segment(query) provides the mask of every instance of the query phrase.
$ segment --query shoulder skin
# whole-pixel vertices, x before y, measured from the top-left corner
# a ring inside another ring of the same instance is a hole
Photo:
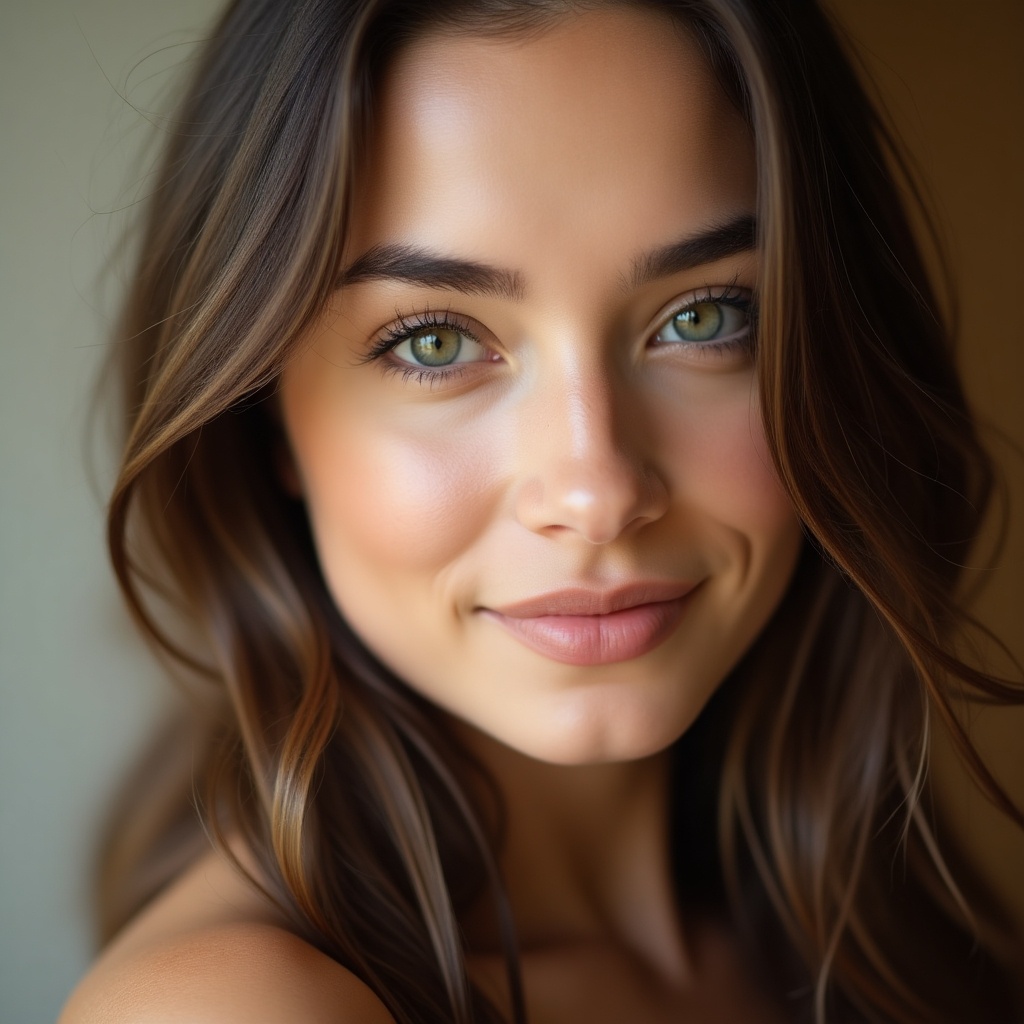
[[[224,855],[211,851],[188,869],[121,931],[73,992],[57,1024],[365,1024],[394,1024],[393,1018],[368,986],[345,968],[291,932],[282,916]],[[239,843],[232,850],[253,874],[253,863]]]
[[[295,1024],[394,1024],[394,1019],[371,989],[352,973],[293,934],[274,926],[261,923],[233,923],[199,929],[195,932],[150,945],[97,967],[77,986],[57,1024]]]

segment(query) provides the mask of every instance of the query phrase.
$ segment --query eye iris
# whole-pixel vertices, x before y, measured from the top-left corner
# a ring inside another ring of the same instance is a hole
[[[429,366],[440,366],[449,364],[455,360],[461,350],[461,335],[457,331],[441,328],[432,328],[416,334],[410,340],[411,353],[419,363]]]
[[[701,341],[713,339],[720,330],[723,322],[723,314],[719,303],[702,302],[692,305],[681,311],[673,318],[672,325],[679,336],[689,341]]]

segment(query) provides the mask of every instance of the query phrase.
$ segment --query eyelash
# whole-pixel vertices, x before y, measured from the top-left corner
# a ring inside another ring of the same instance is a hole
[[[459,333],[482,345],[480,341],[464,322],[452,314],[450,308],[440,314],[427,309],[408,317],[396,310],[396,321],[384,329],[382,336],[375,343],[363,361],[368,362],[380,361],[381,371],[387,375],[400,373],[402,382],[412,380],[418,384],[438,385],[462,375],[468,363],[456,364],[432,368],[405,363],[390,362],[384,359],[386,355],[404,341],[419,332],[431,329],[451,330]]]
[[[754,293],[745,291],[732,282],[717,290],[708,286],[701,292],[691,294],[682,302],[672,307],[660,320],[661,326],[654,332],[655,336],[662,331],[669,322],[685,309],[702,304],[720,304],[745,313],[748,323],[742,333],[729,336],[719,341],[681,343],[677,342],[666,342],[662,345],[679,345],[688,349],[699,358],[720,358],[734,352],[753,353],[756,343],[756,333],[758,318],[758,305]]]
[[[362,362],[379,362],[383,374],[400,374],[402,382],[411,380],[418,384],[436,386],[461,376],[470,362],[432,368],[388,361],[384,357],[400,344],[419,332],[431,329],[450,330],[461,334],[479,344],[484,345],[461,319],[449,310],[434,312],[428,309],[410,316],[396,311],[396,321],[385,328]],[[687,348],[701,358],[720,358],[732,352],[754,350],[758,307],[753,294],[746,294],[732,282],[719,290],[709,288],[690,296],[663,316],[654,336],[661,332],[672,319],[688,307],[706,303],[722,304],[743,312],[748,318],[747,329],[741,334],[718,341],[682,343],[678,342],[661,342],[664,347],[675,345]]]

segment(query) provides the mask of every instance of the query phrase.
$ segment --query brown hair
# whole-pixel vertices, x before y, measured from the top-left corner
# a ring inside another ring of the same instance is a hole
[[[757,365],[765,428],[778,473],[806,527],[807,543],[796,578],[771,623],[676,749],[675,830],[707,837],[707,850],[676,844],[680,897],[732,921],[793,1019],[931,1021],[1010,1018],[1014,1009],[1008,981],[992,957],[1002,925],[968,870],[947,867],[922,800],[931,716],[939,715],[982,788],[1021,825],[1024,819],[983,766],[954,712],[959,695],[1020,704],[1020,688],[968,667],[953,649],[967,618],[954,601],[966,555],[988,503],[992,471],[967,411],[944,326],[894,181],[906,170],[824,16],[809,0],[650,0],[688,28],[755,135],[759,173],[760,308]],[[235,0],[211,36],[171,131],[143,233],[139,262],[117,339],[127,387],[128,440],[108,519],[111,558],[130,607],[145,632],[180,665],[205,679],[206,713],[194,760],[204,816],[217,836],[236,831],[256,856],[267,887],[304,936],[370,983],[398,1021],[500,1021],[500,1013],[467,981],[458,914],[486,885],[503,923],[514,1019],[525,1021],[511,920],[495,866],[501,795],[482,807],[468,796],[468,774],[483,778],[428,705],[373,658],[343,621],[324,588],[302,506],[279,485],[273,464],[279,431],[265,407],[281,369],[329,299],[344,239],[352,177],[373,118],[374,83],[402,42],[434,26],[492,33],[530,30],[586,4],[539,0]],[[139,872],[188,836],[187,785],[168,785],[168,814],[108,852],[106,933],[111,933],[182,859],[172,859],[132,890],[123,865]],[[166,626],[173,610],[200,638],[198,655]]]

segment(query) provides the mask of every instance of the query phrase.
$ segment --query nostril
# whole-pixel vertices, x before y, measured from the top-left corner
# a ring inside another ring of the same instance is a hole
[[[522,484],[517,498],[516,515],[521,524],[532,531],[554,536],[574,534],[593,544],[606,544],[616,539],[626,530],[660,518],[667,509],[667,491],[659,475],[649,468],[641,467],[623,457],[597,464],[583,459],[558,459]]]

